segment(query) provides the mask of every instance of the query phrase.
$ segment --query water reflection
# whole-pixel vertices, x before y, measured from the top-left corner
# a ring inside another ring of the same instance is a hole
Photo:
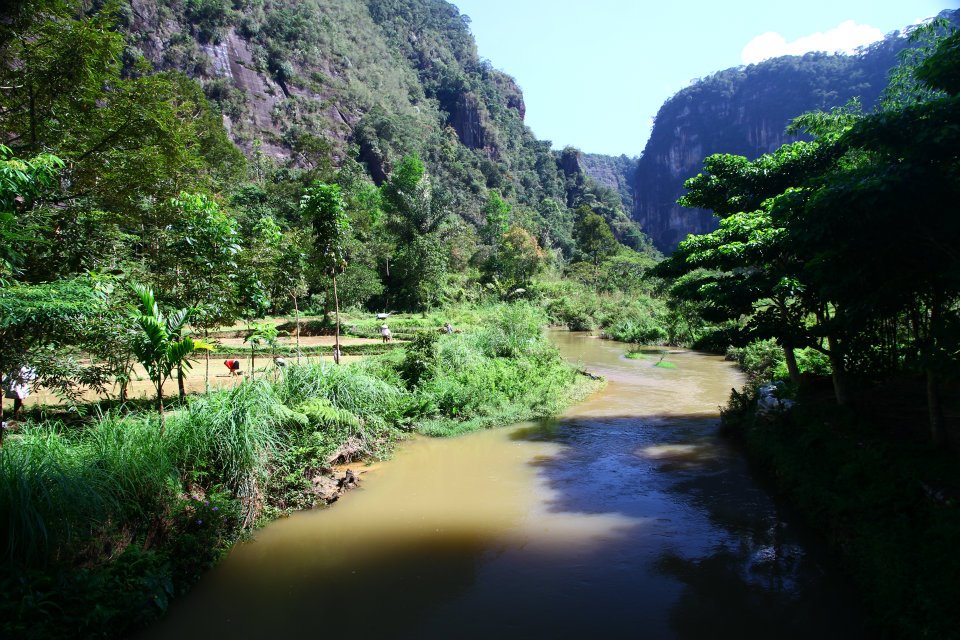
[[[560,418],[448,440],[415,440],[366,476],[363,487],[328,510],[298,515],[266,527],[252,543],[242,544],[146,637],[206,638],[228,634],[235,638],[342,633],[363,637],[458,638],[559,638],[607,635],[618,637],[741,637],[817,635],[854,638],[859,630],[841,588],[827,579],[806,545],[763,490],[755,484],[739,455],[716,437],[717,408],[739,377],[723,360],[680,351],[668,354],[676,369],[655,368],[650,361],[625,359],[625,346],[571,334],[554,335],[565,355],[610,378],[607,388]]]

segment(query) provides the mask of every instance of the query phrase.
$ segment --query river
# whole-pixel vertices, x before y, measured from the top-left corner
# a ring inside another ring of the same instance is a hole
[[[363,638],[560,638],[608,636],[639,638],[855,638],[864,636],[849,588],[751,475],[741,454],[717,436],[718,410],[741,375],[721,358],[674,350],[663,357],[676,368],[659,368],[660,352],[638,360],[624,358],[625,345],[566,331],[550,334],[566,358],[608,378],[607,387],[558,418],[449,439],[416,439],[401,445],[393,458],[364,473],[362,486],[330,508],[297,514],[258,531],[253,541],[240,544],[147,634],[146,638],[294,638],[342,634]]]

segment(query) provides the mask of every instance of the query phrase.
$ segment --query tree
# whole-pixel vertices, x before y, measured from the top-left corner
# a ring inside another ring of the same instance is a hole
[[[619,246],[609,226],[603,218],[584,205],[578,213],[580,217],[577,221],[574,228],[574,235],[579,250],[596,268],[603,259],[616,253]]]
[[[177,197],[170,200],[168,206],[176,213],[170,214],[174,221],[161,237],[164,246],[157,256],[159,262],[154,267],[155,290],[164,291],[163,300],[174,306],[192,309],[190,323],[203,330],[205,338],[210,329],[232,321],[236,316],[236,289],[238,277],[238,255],[241,251],[237,220],[221,210],[217,202],[206,194],[181,192]],[[209,391],[209,351],[205,359],[205,384]],[[178,383],[181,397],[185,396],[182,371],[178,370]]]
[[[305,240],[301,232],[289,232],[284,235],[283,247],[277,261],[272,288],[275,307],[278,299],[285,297],[292,301],[295,315],[295,334],[297,359],[298,365],[301,359],[300,344],[300,330],[299,299],[306,295],[308,291],[306,276],[308,254],[304,248]]]
[[[88,276],[38,285],[13,283],[0,289],[0,373],[6,374],[26,365],[35,369],[38,375],[37,384],[54,388],[67,395],[78,386],[101,388],[106,379],[105,371],[98,366],[79,367],[79,353],[72,353],[69,348],[87,344],[97,318],[105,310],[108,291],[100,282]],[[0,420],[3,414],[0,404]]]
[[[950,204],[960,199],[960,164],[956,151],[960,146],[960,88],[955,79],[960,72],[960,32],[942,39],[938,48],[916,67],[921,89],[909,100],[900,101],[855,123],[837,140],[845,154],[844,162],[822,176],[809,193],[793,222],[793,242],[804,245],[814,254],[809,270],[818,287],[850,315],[849,324],[861,325],[877,317],[901,318],[910,329],[909,365],[922,372],[926,380],[931,440],[941,445],[946,442],[940,396],[943,380],[954,374],[960,349],[960,257],[955,249],[960,243],[960,222]]]
[[[245,338],[245,342],[249,343],[251,349],[250,372],[251,377],[255,377],[255,361],[256,349],[263,344],[270,346],[272,350],[276,345],[276,341],[278,334],[278,330],[275,325],[263,323],[257,323],[253,325],[251,333]]]
[[[413,241],[402,246],[397,253],[395,273],[396,279],[400,284],[398,291],[401,304],[410,309],[428,309],[441,302],[447,282],[447,269],[449,254],[437,234],[431,234],[416,237]]]
[[[485,223],[482,234],[483,240],[488,244],[494,245],[497,244],[502,235],[507,232],[509,226],[511,207],[501,196],[496,190],[489,190],[487,201],[483,208],[483,212]]]
[[[314,229],[316,251],[320,267],[332,280],[335,310],[335,340],[334,361],[339,364],[340,354],[339,331],[340,327],[339,314],[339,301],[337,291],[337,275],[345,270],[347,263],[346,243],[349,238],[350,222],[345,209],[345,205],[339,185],[326,184],[316,181],[306,192],[301,201],[301,208],[305,218],[311,221]]]
[[[436,232],[447,216],[446,203],[442,193],[435,192],[422,161],[415,154],[403,158],[381,190],[384,210],[387,214],[387,223],[390,230],[403,242],[410,242],[417,236]]]
[[[676,299],[703,302],[702,313],[712,322],[746,318],[749,337],[756,339],[775,338],[782,348],[791,380],[798,381],[800,373],[794,349],[810,345],[831,357],[836,397],[840,405],[847,402],[844,353],[839,323],[834,321],[838,308],[824,300],[805,275],[809,254],[790,238],[785,217],[802,206],[803,187],[833,165],[840,154],[831,141],[857,116],[848,108],[814,119],[820,141],[790,143],[753,161],[741,156],[717,154],[704,160],[704,172],[684,183],[689,192],[678,201],[682,206],[708,208],[721,218],[720,228],[709,234],[690,237],[654,272],[674,277],[686,274],[670,290]],[[827,341],[826,345],[805,324],[810,313],[817,317],[817,326]]]
[[[500,245],[498,261],[502,275],[516,286],[527,283],[538,273],[543,269],[546,258],[536,239],[527,231],[519,225],[514,224],[500,238]]]
[[[186,336],[183,332],[191,311],[187,309],[179,309],[167,314],[162,313],[150,288],[135,284],[131,287],[139,299],[141,307],[133,317],[141,332],[134,344],[134,353],[140,363],[144,366],[156,390],[157,410],[163,415],[163,383],[170,378],[175,369],[190,368],[189,356],[196,350],[210,348],[206,343]]]
[[[19,213],[30,208],[43,193],[52,187],[54,179],[64,165],[62,160],[52,154],[40,154],[28,160],[17,158],[8,147],[0,144],[0,286],[8,279],[16,276],[23,261],[23,244],[34,241],[35,233],[31,233],[21,227]]]

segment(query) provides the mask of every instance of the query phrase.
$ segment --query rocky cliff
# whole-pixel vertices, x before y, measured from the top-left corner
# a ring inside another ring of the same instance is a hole
[[[609,156],[600,154],[582,153],[580,161],[581,167],[585,173],[600,184],[618,193],[625,208],[629,211],[634,210],[633,178],[636,171],[637,158],[631,158],[625,155],[615,156]]]
[[[524,122],[526,103],[514,79],[479,58],[466,16],[445,0],[127,0],[121,9],[128,40],[128,63],[132,70],[141,55],[156,69],[180,71],[200,81],[208,98],[217,105],[232,139],[249,157],[266,156],[278,162],[306,168],[352,156],[364,163],[374,181],[381,184],[400,158],[409,153],[419,154],[464,221],[480,225],[487,189],[496,189],[516,205],[539,208],[544,200],[570,203],[584,196],[590,181],[561,168],[561,156],[535,138]],[[622,208],[608,216],[622,238],[637,234],[637,227]]]
[[[792,140],[784,131],[791,119],[807,111],[844,105],[850,98],[859,97],[866,110],[874,105],[887,83],[889,70],[897,64],[897,53],[909,44],[905,35],[894,33],[857,55],[830,55],[819,53],[777,58],[757,64],[728,69],[694,83],[669,99],[658,112],[652,132],[631,182],[635,199],[634,218],[660,249],[669,252],[688,234],[704,233],[716,228],[716,219],[707,211],[681,208],[675,201],[683,192],[683,182],[698,173],[706,156],[716,153],[730,153],[755,158]]]

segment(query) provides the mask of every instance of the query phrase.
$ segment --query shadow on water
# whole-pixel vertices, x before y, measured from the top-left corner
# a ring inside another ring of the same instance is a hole
[[[631,535],[620,543],[597,550],[596,563],[610,563],[609,557],[626,558],[636,567],[683,586],[669,607],[670,636],[681,638],[807,638],[814,635],[830,638],[867,637],[848,584],[823,566],[824,553],[812,542],[809,533],[796,529],[778,504],[753,476],[741,454],[717,434],[718,420],[715,413],[697,413],[686,416],[672,415],[579,417],[544,420],[516,430],[510,436],[516,441],[551,442],[562,446],[557,454],[532,461],[550,491],[549,510],[556,513],[615,514],[651,523],[638,535]]]

